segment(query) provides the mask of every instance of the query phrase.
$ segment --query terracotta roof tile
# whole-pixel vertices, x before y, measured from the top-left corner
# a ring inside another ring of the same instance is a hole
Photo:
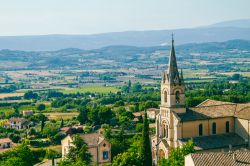
[[[18,122],[19,124],[19,122],[23,123],[27,122],[27,120],[23,118],[19,118],[13,117],[11,119],[10,117],[10,122]]]
[[[219,152],[201,153],[197,153],[191,154],[191,158],[192,158],[195,165],[196,166],[205,166],[203,165],[210,166],[243,166],[250,165],[250,151],[235,151],[235,152],[228,153],[230,152]],[[233,155],[236,155],[236,159],[234,159]]]
[[[0,138],[0,143],[7,143],[12,142],[11,139],[7,138],[2,138],[1,140]]]
[[[231,105],[235,105],[235,103],[220,101],[214,100],[208,99],[204,101],[195,107],[213,106],[218,105],[223,105],[227,104]]]
[[[180,118],[182,122],[188,121],[199,120],[210,119],[214,118],[227,117],[237,117],[246,119],[250,119],[250,103],[240,104],[231,103],[227,102],[223,102],[219,101],[211,100],[208,99],[197,106],[196,107],[192,107],[187,109],[186,113],[179,113],[177,114],[179,118]]]
[[[92,133],[90,134],[81,134],[80,136],[88,145],[89,146],[96,146],[101,142],[105,139],[104,138],[101,134],[97,133]]]
[[[237,146],[244,146],[245,144],[245,140],[241,137],[238,135],[234,133],[231,133],[227,134],[213,135],[200,137],[188,138],[183,138],[179,140],[183,143],[187,143],[186,142],[191,139],[194,143],[195,145],[195,149],[198,150],[202,150],[213,149],[226,148],[230,146],[228,145]]]

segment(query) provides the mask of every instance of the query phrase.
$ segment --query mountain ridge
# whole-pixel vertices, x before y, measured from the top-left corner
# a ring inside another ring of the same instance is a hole
[[[61,34],[26,36],[0,36],[0,49],[22,50],[27,51],[53,51],[61,49],[72,48],[84,49],[85,50],[96,49],[108,46],[117,45],[125,45],[141,47],[146,47],[155,46],[166,45],[170,44],[171,39],[171,33],[175,34],[176,45],[179,45],[191,43],[219,42],[238,39],[246,40],[250,40],[250,23],[248,27],[240,27],[234,26],[227,27],[228,23],[231,25],[237,23],[237,21],[226,21],[228,22],[217,23],[210,26],[193,28],[178,29],[168,30],[159,30],[137,31],[114,32],[97,34],[87,35],[67,35]],[[250,20],[244,20],[248,26]]]

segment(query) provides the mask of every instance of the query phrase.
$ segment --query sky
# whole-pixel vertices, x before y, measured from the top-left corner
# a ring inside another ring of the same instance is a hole
[[[208,25],[222,21],[240,19],[250,19],[250,12],[249,8],[250,4],[250,0],[0,0],[0,36],[31,35],[62,34],[89,34],[138,30],[148,30],[171,29],[187,28]]]

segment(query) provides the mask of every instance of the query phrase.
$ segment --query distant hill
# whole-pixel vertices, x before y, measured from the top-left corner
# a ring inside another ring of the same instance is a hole
[[[113,45],[125,45],[141,47],[145,47],[167,45],[169,44],[171,33],[173,32],[175,35],[176,44],[178,45],[190,43],[217,42],[221,42],[229,40],[239,39],[246,40],[250,40],[250,20],[237,20],[233,21],[230,21],[214,24],[210,26],[194,28],[184,29],[165,30],[145,31],[139,31],[117,32],[100,34],[86,35],[52,35],[30,36],[24,36],[0,37],[0,49],[22,50],[29,51],[49,51],[69,48],[90,49],[96,49]]]
[[[242,19],[240,20],[233,20],[227,21],[216,23],[212,25],[209,26],[211,27],[235,27],[246,28],[250,28],[250,19]]]
[[[63,49],[55,51],[24,51],[0,50],[0,61],[1,63],[0,70],[11,69],[9,70],[24,69],[60,69],[64,68],[69,69],[82,69],[86,70],[91,69],[113,69],[137,67],[148,68],[158,66],[155,64],[166,64],[170,47],[170,46],[137,47],[131,46],[117,45],[115,46],[110,46],[97,49],[87,50],[72,48]],[[184,44],[176,46],[177,57],[179,62],[185,62],[184,67],[191,68],[195,58],[198,58],[196,62],[207,61],[211,61],[216,64],[220,62],[218,60],[219,58],[222,64],[230,59],[237,58],[230,62],[240,61],[247,62],[246,58],[249,59],[250,49],[250,41],[242,40],[229,40],[231,41],[221,42],[197,43]],[[250,67],[248,63],[239,63],[240,66],[246,70]],[[218,67],[223,70],[224,66],[225,65],[215,66],[216,71]],[[231,68],[235,70],[236,66],[232,65]]]

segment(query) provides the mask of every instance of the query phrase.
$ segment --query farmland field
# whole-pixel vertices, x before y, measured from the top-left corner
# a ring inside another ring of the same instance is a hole
[[[93,93],[111,93],[109,92],[115,93],[119,90],[118,89],[117,87],[113,87],[99,86],[83,86],[85,87],[77,88],[67,88],[63,90],[60,91],[66,94],[75,93],[84,93],[88,92]]]
[[[76,112],[72,112],[62,113],[54,112],[52,113],[42,113],[45,115],[50,119],[59,120],[57,119],[62,119],[66,120],[71,119],[74,117],[75,117],[80,113]]]
[[[0,93],[0,99],[3,99],[7,97],[17,97],[22,96],[25,94],[23,93]]]

